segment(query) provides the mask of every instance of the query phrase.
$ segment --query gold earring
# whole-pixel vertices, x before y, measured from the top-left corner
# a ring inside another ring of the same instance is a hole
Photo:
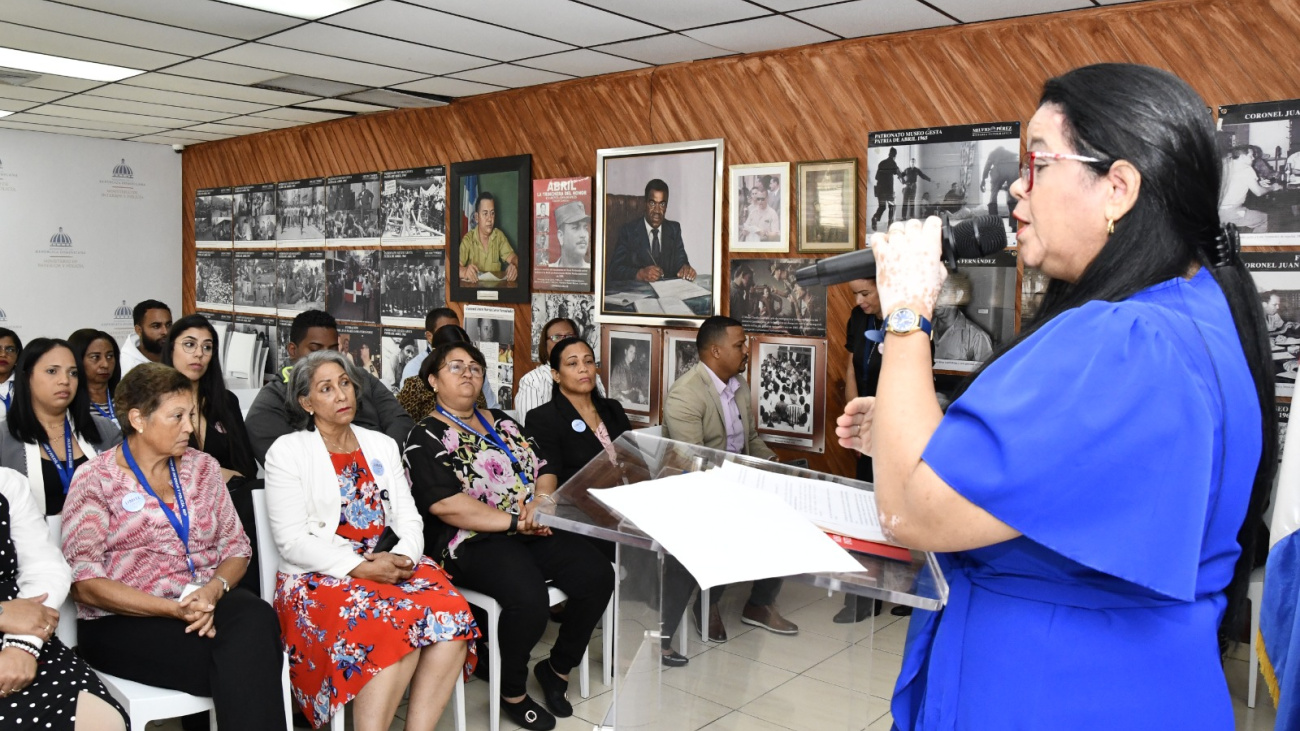
[[[1107,232],[1108,236],[1113,235],[1115,228],[1115,223],[1113,219],[1107,219]]]

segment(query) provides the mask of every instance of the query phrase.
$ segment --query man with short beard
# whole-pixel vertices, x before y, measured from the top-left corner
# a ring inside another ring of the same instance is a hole
[[[120,365],[123,377],[135,366],[150,362],[159,362],[162,353],[163,343],[172,324],[172,315],[169,307],[164,303],[150,298],[137,304],[133,311],[134,329],[135,333],[128,339],[121,353]]]
[[[558,207],[555,213],[557,235],[560,245],[560,258],[549,266],[567,268],[590,268],[590,264],[586,259],[590,241],[590,216],[586,213],[584,204],[580,201],[571,201]]]

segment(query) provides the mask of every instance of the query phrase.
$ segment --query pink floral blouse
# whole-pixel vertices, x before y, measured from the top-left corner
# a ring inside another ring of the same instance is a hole
[[[149,496],[130,470],[117,466],[118,446],[88,461],[76,472],[62,511],[62,552],[71,566],[74,582],[97,578],[109,578],[155,596],[177,599],[191,579],[200,585],[210,581],[217,565],[231,557],[251,557],[251,548],[221,475],[219,463],[207,454],[191,448],[180,458],[177,466],[190,516],[190,554],[197,570],[193,579],[188,570],[184,546],[155,498]],[[91,619],[108,616],[111,612],[78,603],[78,618]],[[133,512],[123,506],[139,499],[126,497],[135,493],[144,498],[143,508]]]

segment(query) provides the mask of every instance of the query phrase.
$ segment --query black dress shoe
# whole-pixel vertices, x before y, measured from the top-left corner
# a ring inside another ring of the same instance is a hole
[[[555,717],[530,697],[526,696],[517,703],[511,703],[504,700],[500,701],[502,710],[519,726],[530,731],[549,731],[555,728],[556,724]]]
[[[545,702],[550,711],[557,717],[568,717],[573,715],[573,708],[566,696],[568,685],[568,681],[556,674],[549,660],[538,661],[534,668],[534,674],[542,688]]]
[[[897,605],[891,608],[891,615],[896,616],[910,616],[913,610],[912,607],[904,605]]]
[[[661,662],[664,667],[683,667],[689,663],[689,658],[670,648],[664,648],[668,651],[665,653],[661,653]]]
[[[848,602],[833,618],[834,623],[844,624],[860,622],[864,620],[869,616],[878,616],[883,610],[883,603],[880,599],[868,600],[864,598],[858,598],[856,602]]]

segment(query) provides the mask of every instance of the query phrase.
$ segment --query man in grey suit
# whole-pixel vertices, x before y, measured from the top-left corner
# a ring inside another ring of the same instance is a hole
[[[697,272],[691,267],[683,242],[680,223],[666,219],[669,191],[667,184],[658,178],[647,182],[645,190],[645,215],[623,225],[620,229],[608,263],[607,272],[609,280],[653,282],[672,277],[694,280]]]
[[[674,382],[667,396],[664,411],[664,435],[676,440],[765,459],[775,459],[775,455],[756,432],[748,384],[739,376],[745,369],[749,357],[747,340],[741,323],[729,317],[713,316],[702,322],[696,341],[700,362]],[[797,634],[798,627],[778,614],[775,603],[783,581],[779,578],[754,581],[749,599],[742,612],[742,622],[780,634]],[[717,603],[726,587],[716,587],[710,593],[708,638],[712,641],[725,642],[727,638]],[[698,624],[702,618],[698,602],[693,611]]]

